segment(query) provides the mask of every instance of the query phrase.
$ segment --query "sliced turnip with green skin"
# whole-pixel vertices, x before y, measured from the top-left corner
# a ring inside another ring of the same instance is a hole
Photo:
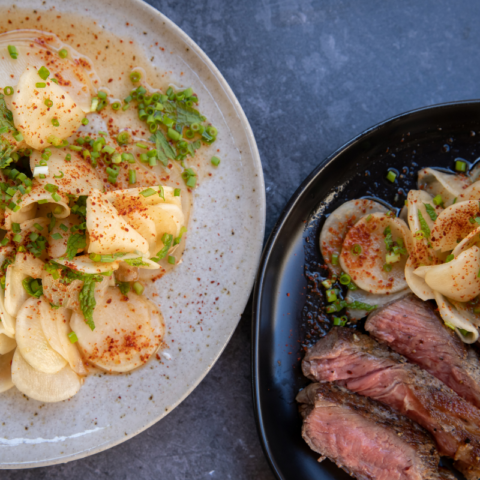
[[[105,370],[115,372],[125,372],[135,369],[147,362],[151,355],[156,352],[163,338],[164,330],[160,312],[157,307],[144,297],[131,292],[126,296],[120,293],[118,288],[110,287],[102,298],[98,299],[93,315],[95,329],[92,331],[81,314],[73,313],[70,323],[72,329],[78,337],[78,345],[85,360]]]
[[[475,343],[478,339],[479,334],[477,328],[449,302],[450,301],[438,292],[434,292],[437,305],[439,309],[439,312],[445,324],[454,330],[464,343],[471,344]]]
[[[392,294],[407,288],[404,271],[409,252],[413,251],[413,243],[410,230],[402,220],[383,213],[374,213],[364,217],[349,230],[344,240],[340,257],[340,264],[343,270],[348,273],[358,287],[368,292],[378,294]],[[402,238],[407,254],[399,254],[397,260],[390,264],[390,269],[383,268],[387,263],[387,249],[385,243],[385,232],[388,227],[391,231],[393,243]]]
[[[431,233],[431,241],[433,249],[445,252],[455,249],[460,241],[469,235],[470,233],[478,228],[478,224],[473,220],[480,215],[480,208],[479,201],[472,200],[453,204],[442,211],[435,221]]]
[[[389,303],[399,299],[408,294],[411,290],[407,289],[389,295],[383,294],[373,294],[360,289],[354,290],[349,290],[346,297],[346,303],[357,302],[361,302],[373,306],[381,307]],[[350,310],[347,305],[347,311],[351,320],[355,321],[367,316],[370,312],[365,310],[351,309]]]
[[[15,348],[7,353],[0,356],[0,394],[8,390],[14,386],[12,379],[12,370],[11,366],[14,354]]]
[[[440,195],[445,206],[448,206],[452,204],[455,198],[459,201],[463,200],[462,194],[466,188],[467,188],[472,184],[469,178],[463,175],[448,174],[432,168],[423,168],[418,173],[418,188],[424,191],[432,196],[432,198]]]
[[[340,264],[336,265],[332,264],[332,254],[340,255],[344,239],[349,229],[359,221],[363,217],[377,212],[386,213],[387,209],[382,205],[374,201],[365,199],[359,199],[357,200],[351,200],[343,204],[328,216],[322,229],[320,237],[320,249],[325,262],[331,271],[335,274],[340,274],[342,270]]]
[[[124,257],[119,257],[118,261],[110,262],[96,262],[91,259],[88,255],[82,255],[75,257],[71,260],[65,259],[55,259],[54,261],[61,265],[63,265],[75,271],[86,274],[103,274],[109,272],[113,272],[119,268],[119,261]],[[139,256],[137,253],[137,257]]]
[[[8,353],[16,348],[16,341],[3,333],[1,333],[0,336],[0,355],[4,355]]]
[[[38,401],[50,403],[62,401],[72,397],[78,392],[83,382],[83,380],[67,365],[55,374],[41,372],[33,368],[23,357],[18,348],[14,352],[11,370],[12,374],[12,382],[21,392],[30,398]]]
[[[160,268],[159,264],[151,260],[140,255],[134,253],[130,253],[121,258],[121,261],[128,264],[128,260],[136,262],[132,265],[138,265],[138,268],[153,270],[159,269]]]
[[[444,209],[440,206],[436,206],[433,202],[433,198],[426,192],[419,190],[410,190],[407,197],[408,209],[408,224],[411,231],[414,245],[414,250],[412,254],[414,262],[413,266],[438,264],[443,262],[445,255],[437,254],[431,247],[430,238],[426,238],[425,233],[422,228],[421,219],[425,222],[431,232],[433,228],[435,219]]]
[[[43,300],[31,297],[22,305],[16,319],[16,338],[18,349],[24,358],[34,369],[44,373],[52,374],[58,372],[65,367],[67,362],[62,356],[51,347],[43,330],[41,320],[42,312],[41,307]]]
[[[449,262],[440,265],[432,266],[427,272],[425,276],[425,282],[432,290],[438,292],[447,297],[458,302],[466,302],[471,301],[480,294],[480,279],[477,274],[480,270],[480,247],[474,246],[460,254]]]
[[[426,283],[424,277],[426,275],[420,276],[414,273],[421,268],[415,269],[414,265],[414,261],[410,256],[405,266],[405,278],[408,285],[411,291],[421,299],[425,301],[434,299],[434,293],[430,287]]]

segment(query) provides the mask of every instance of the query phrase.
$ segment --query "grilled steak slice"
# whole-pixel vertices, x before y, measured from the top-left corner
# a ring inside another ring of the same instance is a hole
[[[449,456],[456,460],[456,466],[467,478],[472,480],[480,478],[480,411],[460,397],[436,378],[416,365],[408,363],[405,358],[367,336],[348,328],[334,327],[326,336],[309,349],[302,364],[303,373],[310,379],[321,382],[336,381],[350,390],[382,402],[417,422],[433,435],[441,454]]]
[[[473,349],[467,347],[443,322],[435,313],[430,304],[422,301],[414,295],[409,295],[377,310],[368,317],[365,327],[377,340],[387,344],[394,350],[426,370],[447,385],[459,395],[480,409],[480,369],[478,355]]]
[[[329,384],[313,383],[299,393],[297,398],[304,421],[301,435],[313,450],[329,458],[354,478],[361,480],[416,480],[451,479],[455,478],[450,472],[439,470],[438,466],[440,458],[432,438],[422,429],[408,419],[395,413],[389,408],[368,398],[353,394],[344,388]]]

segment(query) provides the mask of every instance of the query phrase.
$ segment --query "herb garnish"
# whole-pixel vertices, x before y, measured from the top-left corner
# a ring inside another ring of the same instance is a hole
[[[105,274],[89,274],[70,269],[70,268],[52,261],[50,261],[44,265],[44,269],[53,276],[54,279],[58,280],[62,283],[67,285],[71,283],[75,280],[83,281],[83,286],[79,294],[80,308],[89,327],[93,330],[96,328],[93,320],[93,314],[96,304],[94,292],[95,292],[95,284],[100,282],[105,278]]]
[[[422,215],[420,211],[418,211],[418,216],[421,228],[421,230],[426,238],[429,239],[431,234],[430,228]]]
[[[425,208],[427,213],[431,219],[433,221],[435,221],[437,219],[437,215],[434,208],[430,204],[424,203]]]

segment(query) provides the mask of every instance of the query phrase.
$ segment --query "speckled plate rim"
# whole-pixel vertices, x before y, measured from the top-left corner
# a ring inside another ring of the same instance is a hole
[[[248,281],[249,288],[244,288],[242,294],[237,296],[241,304],[246,306],[253,287],[262,251],[265,230],[266,208],[265,186],[260,155],[252,129],[244,112],[238,100],[225,79],[213,62],[201,48],[179,27],[171,20],[158,10],[142,0],[127,0],[128,8],[140,8],[164,23],[172,36],[176,36],[177,40],[190,48],[206,66],[223,91],[226,97],[231,103],[246,136],[255,174],[261,191],[259,201],[259,217],[263,219],[261,225],[256,225],[257,229],[249,244],[255,260],[251,262],[251,266]],[[230,340],[241,317],[239,314],[238,319],[232,327],[228,335],[224,337],[223,344],[203,372],[175,402],[171,403],[168,412],[159,415],[143,425],[135,429],[124,437],[114,440],[109,440],[104,443],[82,451],[76,454],[55,458],[45,461],[36,461],[16,464],[12,463],[8,464],[0,463],[0,469],[21,469],[34,468],[65,463],[87,457],[118,445],[132,438],[158,422],[187,398],[206,376],[223,352]],[[119,2],[115,7],[124,8],[123,2]],[[60,4],[58,10],[61,14],[61,2],[54,2]],[[106,0],[107,4],[112,4],[110,0]],[[18,7],[23,8],[21,2]]]

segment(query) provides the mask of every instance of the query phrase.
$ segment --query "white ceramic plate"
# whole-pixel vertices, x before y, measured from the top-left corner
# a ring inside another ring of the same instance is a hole
[[[263,241],[265,218],[265,202],[263,176],[259,155],[250,126],[237,100],[222,76],[205,54],[189,37],[158,11],[137,0],[83,0],[79,2],[56,0],[43,2],[22,0],[21,8],[49,9],[55,7],[58,12],[71,12],[101,20],[103,27],[119,36],[133,38],[148,52],[154,37],[169,55],[155,56],[153,61],[160,69],[172,71],[172,80],[183,72],[180,83],[194,86],[200,97],[202,110],[221,133],[215,145],[221,152],[222,163],[216,174],[195,191],[194,206],[183,264],[157,282],[158,300],[167,325],[166,342],[169,348],[161,358],[128,375],[115,376],[105,375],[88,377],[80,392],[69,401],[47,405],[28,399],[14,389],[0,395],[0,468],[20,468],[44,466],[73,460],[104,450],[128,439],[155,423],[177,406],[198,384],[216,361],[233,333],[251,291]]]

